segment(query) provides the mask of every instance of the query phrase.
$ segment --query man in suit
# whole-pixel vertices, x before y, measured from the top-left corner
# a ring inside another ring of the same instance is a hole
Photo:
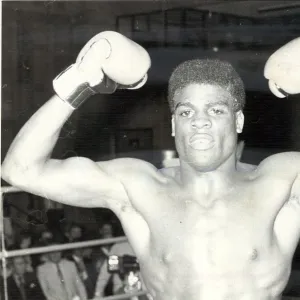
[[[37,268],[37,275],[43,291],[46,296],[47,300],[87,300],[87,294],[85,288],[76,268],[75,263],[64,258],[62,258],[62,254],[59,250],[55,252],[51,252],[48,254],[49,260]]]
[[[108,260],[106,260],[99,273],[96,285],[95,292],[95,298],[100,297],[105,297],[105,289],[110,279],[112,279],[113,287],[113,294],[121,294],[126,293],[125,288],[126,282],[125,278],[127,274],[121,274],[117,273],[111,274],[108,270]],[[120,257],[126,255],[135,257],[136,255],[128,241],[123,242],[114,244],[110,250],[108,256],[114,255]],[[144,291],[146,289],[142,280],[140,272],[138,272],[139,279],[139,283],[141,283],[141,287]],[[139,300],[148,299],[145,295],[138,298]]]
[[[12,270],[12,274],[7,278],[7,292],[9,300],[44,300],[46,299],[43,293],[38,280],[35,273],[26,271],[26,262],[24,256],[18,256],[11,259]],[[3,280],[1,280],[1,291],[4,291]]]

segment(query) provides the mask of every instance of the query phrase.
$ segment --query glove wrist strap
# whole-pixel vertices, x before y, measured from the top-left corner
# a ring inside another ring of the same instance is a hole
[[[96,93],[89,85],[88,83],[83,80],[80,75],[76,65],[73,64],[60,73],[53,81],[53,86],[54,90],[58,97],[70,105],[74,109],[76,109],[88,99],[88,98]]]

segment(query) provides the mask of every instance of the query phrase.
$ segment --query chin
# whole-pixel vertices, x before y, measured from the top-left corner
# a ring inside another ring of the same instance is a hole
[[[199,150],[191,149],[190,148],[188,153],[186,153],[184,160],[187,163],[193,168],[197,170],[197,171],[208,172],[218,169],[227,159],[227,154],[225,158],[223,152],[223,156],[219,151],[213,151],[217,148],[212,147],[212,148],[204,150]]]
[[[215,171],[217,169],[219,165],[217,164],[208,164],[192,163],[194,164],[190,164],[196,171],[204,173]]]
[[[199,171],[206,172],[212,171],[213,170],[217,168],[219,164],[218,163],[216,160],[211,157],[208,157],[200,154],[186,157],[184,160],[185,162],[193,168]]]

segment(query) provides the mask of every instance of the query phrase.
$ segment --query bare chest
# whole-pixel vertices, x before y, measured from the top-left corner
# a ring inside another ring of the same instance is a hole
[[[129,191],[129,197],[136,199],[136,209],[142,214],[150,229],[151,239],[149,254],[146,261],[142,261],[143,269],[149,280],[148,285],[156,290],[164,291],[172,278],[172,288],[180,287],[181,290],[192,290],[195,286],[195,296],[200,293],[202,285],[204,294],[207,286],[215,287],[216,280],[224,283],[224,287],[229,285],[233,288],[238,280],[243,280],[237,285],[243,288],[249,288],[249,291],[271,289],[275,294],[280,292],[288,276],[288,270],[289,264],[281,254],[274,239],[273,224],[281,202],[288,194],[288,189],[283,186],[275,188],[262,183],[261,185],[236,188],[215,199],[210,199],[206,202],[192,194],[182,192],[175,188],[154,185],[146,190],[142,185]],[[218,292],[213,287],[210,292]],[[269,202],[277,205],[269,206]]]
[[[273,203],[281,201],[274,199],[284,197],[270,188],[267,194],[265,188],[239,186],[222,194],[217,198],[206,199],[204,195],[182,192],[179,188],[161,187],[154,187],[144,194],[144,205],[141,209],[151,230],[152,239],[157,256],[167,263],[186,262],[182,264],[189,270],[199,264],[204,273],[208,271],[224,272],[235,269],[242,269],[247,266],[255,264],[269,254],[273,241],[273,223],[277,213],[277,208],[265,206],[264,199],[273,199]],[[237,262],[232,265],[232,261]]]
[[[242,269],[246,266],[257,262],[272,242],[272,234],[261,223],[260,216],[255,214],[255,210],[249,207],[247,210],[238,206],[229,207],[220,203],[209,209],[201,207],[197,204],[191,203],[177,210],[175,209],[166,212],[160,222],[153,230],[160,233],[157,237],[160,245],[162,246],[163,258],[168,263],[173,263],[177,261],[185,261],[184,265],[189,270],[195,268],[199,270],[198,266],[201,265],[201,269],[203,273],[212,272],[224,272]]]

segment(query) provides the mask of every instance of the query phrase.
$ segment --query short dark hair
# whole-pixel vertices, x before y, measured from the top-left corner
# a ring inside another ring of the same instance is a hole
[[[235,111],[243,110],[245,103],[245,91],[243,81],[232,65],[228,62],[216,59],[192,59],[184,62],[178,65],[173,71],[169,80],[168,91],[168,100],[171,111],[173,113],[175,108],[174,105],[174,99],[175,93],[190,84],[207,84],[219,86],[228,90],[235,100],[234,107]]]

